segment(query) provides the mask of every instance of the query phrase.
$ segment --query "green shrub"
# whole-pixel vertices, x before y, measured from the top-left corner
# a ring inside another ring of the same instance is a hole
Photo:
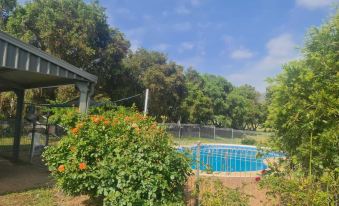
[[[78,109],[72,108],[57,108],[57,107],[49,110],[51,113],[52,114],[49,119],[49,123],[52,124],[58,124],[62,126],[67,129],[69,129],[74,128],[76,124],[79,120],[81,118],[81,114],[79,113]]]
[[[255,139],[246,137],[247,138],[243,138],[241,141],[241,144],[246,145],[255,145],[257,142]]]
[[[270,165],[270,170],[264,174],[259,184],[263,188],[267,189],[267,195],[275,200],[277,205],[294,205],[298,206],[305,205],[328,206],[335,206],[337,203],[338,186],[339,182],[338,175],[338,171],[324,171],[323,175],[319,178],[312,176],[305,176],[305,175],[301,167],[295,166],[291,169],[291,162],[287,161],[280,161],[282,162]]]
[[[119,110],[114,112],[107,112],[102,115],[94,115],[81,118],[74,128],[70,130],[69,134],[59,142],[57,146],[47,148],[43,155],[45,161],[51,173],[56,179],[58,185],[67,193],[71,195],[87,194],[93,198],[102,199],[104,205],[167,205],[182,202],[184,185],[191,171],[189,161],[184,154],[180,153],[173,147],[168,134],[150,118],[144,118],[141,114],[124,110]]]

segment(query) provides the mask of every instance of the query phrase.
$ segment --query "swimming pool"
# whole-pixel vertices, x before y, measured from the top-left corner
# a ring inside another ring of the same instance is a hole
[[[233,145],[224,145],[220,144],[216,145],[206,144],[200,146],[200,162],[197,161],[197,146],[187,147],[179,149],[184,150],[185,148],[189,150],[188,154],[192,160],[192,169],[196,169],[197,165],[200,164],[200,170],[203,170],[211,172],[246,172],[262,170],[268,168],[264,161],[265,159],[273,157],[277,157],[280,155],[273,153],[262,155],[259,154],[257,148],[253,146]]]

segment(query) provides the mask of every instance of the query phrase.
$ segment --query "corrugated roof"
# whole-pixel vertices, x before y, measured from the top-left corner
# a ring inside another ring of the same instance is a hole
[[[23,42],[1,31],[0,32],[0,88],[1,86],[1,80],[5,85],[5,81],[15,81],[12,83],[16,84],[16,81],[15,75],[18,74],[17,78],[25,78],[25,74],[27,74],[26,79],[18,80],[17,82],[20,86],[20,82],[27,82],[27,84],[23,87],[48,86],[48,80],[51,79],[51,86],[57,85],[59,80],[61,84],[72,83],[76,81],[86,81],[96,83],[97,81],[97,77],[81,69],[70,64],[47,53],[33,46]],[[30,84],[29,77],[40,78],[42,83],[46,79],[45,83],[40,85],[38,81]],[[11,77],[11,79],[6,79],[6,77]]]

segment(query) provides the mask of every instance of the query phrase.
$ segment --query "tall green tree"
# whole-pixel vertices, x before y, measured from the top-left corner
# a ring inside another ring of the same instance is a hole
[[[255,88],[249,85],[243,85],[233,89],[230,93],[227,98],[227,104],[229,105],[227,113],[232,119],[232,127],[238,129],[243,129],[256,130],[259,126],[263,124],[266,118],[266,107],[264,102],[260,100],[260,95],[255,89]]]
[[[182,108],[181,118],[182,122],[187,123],[206,124],[210,123],[213,118],[213,113],[212,100],[204,93],[202,89],[204,88],[205,82],[202,77],[198,72],[191,68],[189,68],[185,74],[185,83],[187,90],[187,96],[182,102],[181,108]]]
[[[233,88],[232,84],[225,79],[224,77],[208,74],[203,74],[202,77],[204,84],[203,92],[212,100],[212,104],[211,106],[213,111],[214,117],[212,121],[212,122],[218,126],[229,126],[231,125],[227,125],[227,121],[222,121],[221,115],[222,116],[226,117],[227,113],[227,110],[229,106],[227,103],[227,97]],[[228,118],[224,119],[225,120]]]
[[[122,88],[117,89],[114,93],[121,97],[132,96],[130,95],[141,93],[145,91],[146,87],[143,80],[144,74],[151,68],[156,65],[166,65],[168,60],[166,56],[163,53],[154,51],[149,51],[145,49],[141,48],[134,52],[129,52],[126,58],[123,59],[123,66],[122,68],[124,72],[126,78],[123,82]],[[141,109],[144,103],[144,99],[138,98],[140,99],[133,99],[131,102],[135,103]]]
[[[339,167],[339,141],[338,137],[339,125],[338,118],[339,120],[339,77],[338,73],[339,69],[339,11],[326,23],[319,28],[312,28],[307,36],[305,46],[303,50],[304,58],[301,60],[288,63],[283,68],[283,72],[271,81],[270,91],[271,93],[271,103],[269,106],[269,112],[268,123],[277,130],[279,147],[290,156],[297,160],[308,173],[320,175],[328,169],[335,172]]]
[[[154,65],[144,72],[142,79],[143,85],[150,90],[150,99],[149,108],[150,114],[159,118],[163,115],[167,117],[171,121],[177,121],[180,119],[181,107],[181,101],[185,98],[186,94],[186,89],[184,79],[183,67],[178,65],[173,62],[163,65]]]

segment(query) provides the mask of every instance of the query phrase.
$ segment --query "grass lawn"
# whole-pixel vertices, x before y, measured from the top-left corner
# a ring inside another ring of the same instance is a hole
[[[0,205],[13,206],[21,205],[24,206],[43,206],[52,205],[50,206],[56,205],[54,202],[54,195],[53,189],[49,188],[39,188],[41,189],[36,189],[25,191],[27,192],[13,193],[9,194],[0,196]]]
[[[44,188],[33,189],[22,192],[13,193],[2,195],[0,195],[0,205],[3,206],[93,206],[98,205],[93,202],[89,200],[88,196],[82,195],[83,196],[72,197],[65,195],[57,189],[53,187],[42,187]]]

